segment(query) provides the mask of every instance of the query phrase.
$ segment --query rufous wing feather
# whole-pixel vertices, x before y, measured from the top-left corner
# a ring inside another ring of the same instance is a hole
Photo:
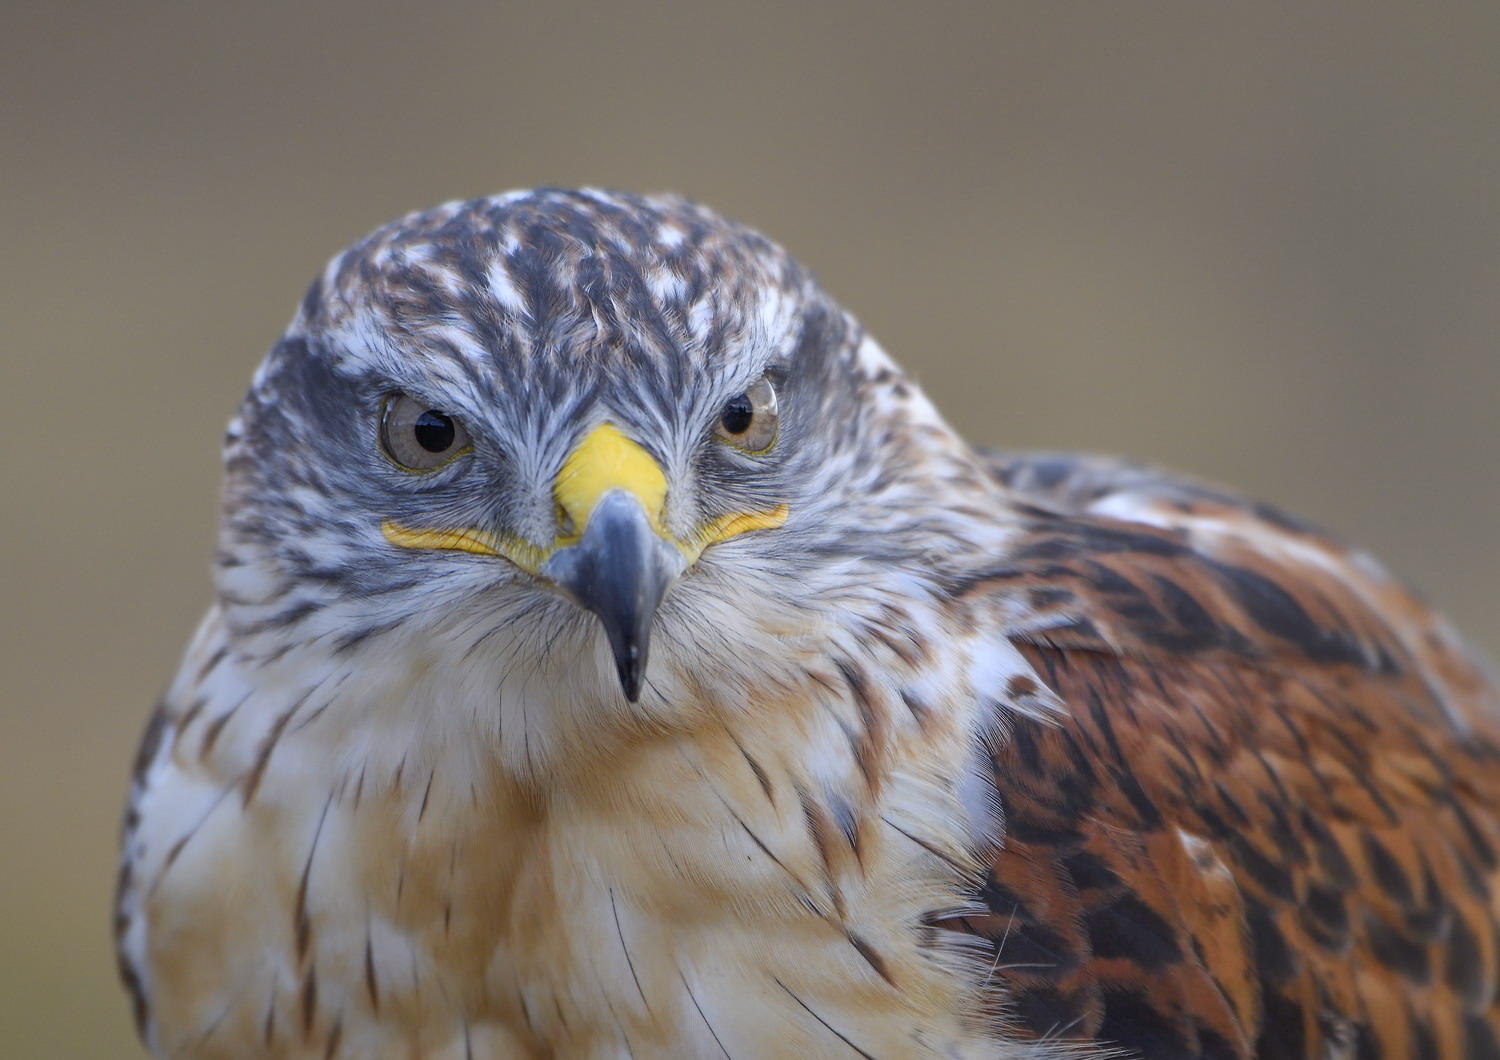
[[[1038,674],[1067,708],[1055,722],[1019,716],[991,754],[992,777],[1005,811],[1005,842],[992,856],[981,896],[988,912],[944,924],[988,938],[995,949],[993,977],[1016,1031],[1031,1037],[1108,1043],[1145,1058],[1500,1058],[1500,717],[1493,688],[1444,625],[1367,559],[1274,512],[1203,487],[1120,465],[1052,457],[1047,465],[997,459],[1000,477],[1034,493],[1038,509],[1015,559],[965,588],[970,593],[1023,590],[1046,612],[1016,638]]]

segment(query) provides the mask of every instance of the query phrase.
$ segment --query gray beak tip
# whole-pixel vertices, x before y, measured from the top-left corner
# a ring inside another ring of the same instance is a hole
[[[623,693],[630,703],[638,702],[643,681],[645,665],[645,653],[635,645],[631,645],[623,651],[617,648],[614,653],[618,677]]]
[[[610,645],[622,691],[629,702],[638,702],[648,661],[651,628],[660,602],[679,569],[673,547],[658,536],[637,500],[622,490],[605,495],[594,510],[579,542],[558,551],[543,568],[543,574],[599,619]]]

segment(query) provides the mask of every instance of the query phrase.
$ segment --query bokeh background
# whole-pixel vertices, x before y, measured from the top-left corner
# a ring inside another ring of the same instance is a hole
[[[0,1054],[15,1058],[138,1056],[107,941],[116,823],[135,738],[207,596],[220,431],[253,367],[326,257],[372,226],[411,208],[520,185],[589,183],[688,192],[772,234],[809,263],[976,441],[1010,446],[1087,448],[1136,454],[1227,482],[1307,514],[1375,548],[1493,652],[1500,647],[1500,424],[1500,6],[1493,3],[911,3],[350,3],[12,3],[0,8],[0,393],[6,448],[0,478]]]

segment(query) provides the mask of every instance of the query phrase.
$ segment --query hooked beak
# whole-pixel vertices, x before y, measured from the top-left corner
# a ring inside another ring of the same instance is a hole
[[[599,619],[610,645],[622,690],[631,703],[638,701],[647,665],[652,624],[664,594],[685,565],[681,552],[656,531],[637,497],[624,489],[612,489],[599,499],[578,542],[556,550],[542,567],[539,573]]]

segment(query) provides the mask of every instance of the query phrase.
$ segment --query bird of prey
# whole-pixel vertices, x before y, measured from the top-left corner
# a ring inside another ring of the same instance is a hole
[[[1500,694],[1458,635],[1370,559],[1277,510],[1157,470],[1098,458],[982,452],[958,438],[914,383],[790,256],[762,237],[686,200],[545,188],[441,206],[380,228],[329,264],[260,368],[228,430],[215,599],[143,740],[126,818],[116,921],[120,962],[147,1046],[160,1057],[1069,1057],[1492,1060],[1500,1051]]]

